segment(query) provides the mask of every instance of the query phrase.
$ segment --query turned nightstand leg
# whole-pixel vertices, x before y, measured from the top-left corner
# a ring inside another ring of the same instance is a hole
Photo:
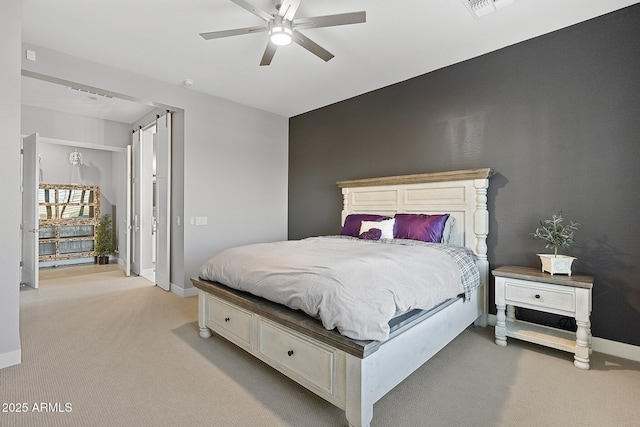
[[[578,321],[577,319],[576,344],[574,364],[577,368],[588,370],[590,367],[589,361],[590,347],[589,342],[590,338],[589,334],[590,326],[590,321]]]
[[[576,316],[575,316],[577,328],[576,333],[576,346],[575,351],[574,364],[578,369],[590,369],[591,337],[591,324],[590,320],[591,302],[591,289],[576,289]]]
[[[505,315],[505,311],[506,305],[497,305],[496,325],[495,330],[495,343],[500,346],[506,346],[507,344]]]
[[[496,277],[495,284],[495,303],[497,308],[495,332],[495,343],[500,346],[507,346],[505,315],[506,304],[505,299],[505,279],[501,277]]]

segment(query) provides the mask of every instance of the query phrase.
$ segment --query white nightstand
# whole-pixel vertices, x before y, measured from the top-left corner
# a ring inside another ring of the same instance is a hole
[[[589,356],[591,352],[591,330],[590,317],[592,302],[593,277],[580,275],[567,276],[547,274],[535,268],[512,266],[504,266],[491,271],[495,278],[495,303],[497,307],[497,320],[495,330],[495,341],[497,345],[507,346],[507,336],[574,353],[574,365],[581,369],[589,369]],[[515,306],[576,318],[577,329],[575,333],[526,322],[515,319]]]

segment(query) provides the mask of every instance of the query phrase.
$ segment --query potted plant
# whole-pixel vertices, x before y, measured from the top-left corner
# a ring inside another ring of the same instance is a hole
[[[109,264],[109,255],[115,251],[115,245],[111,217],[109,214],[105,214],[100,218],[96,227],[95,237],[94,254],[98,264]]]
[[[566,224],[561,211],[556,214],[553,214],[551,219],[547,219],[540,222],[540,227],[536,228],[533,236],[546,242],[545,248],[554,248],[554,254],[536,254],[540,257],[542,264],[542,272],[546,271],[552,274],[566,274],[571,275],[571,264],[577,258],[558,254],[558,248],[568,248],[573,242],[575,233],[578,229],[579,224],[569,220],[569,224]]]

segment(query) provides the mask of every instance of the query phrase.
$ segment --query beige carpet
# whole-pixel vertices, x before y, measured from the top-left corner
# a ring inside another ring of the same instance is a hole
[[[205,340],[198,337],[196,298],[181,298],[160,289],[141,278],[125,278],[121,271],[107,271],[96,274],[43,279],[39,290],[26,289],[21,292],[21,328],[23,364],[0,370],[0,409],[10,410],[9,404],[26,403],[26,413],[0,412],[0,426],[257,426],[298,427],[347,426],[344,413],[217,336]],[[505,349],[493,344],[492,329],[470,328],[375,405],[372,427],[381,426],[640,426],[640,363],[594,353],[590,372],[573,368],[572,355],[512,340]]]

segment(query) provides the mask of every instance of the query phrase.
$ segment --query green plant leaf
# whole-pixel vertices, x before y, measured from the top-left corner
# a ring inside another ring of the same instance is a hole
[[[545,241],[545,248],[554,248],[554,253],[557,254],[559,248],[565,248],[573,244],[575,232],[578,230],[579,224],[569,220],[569,224],[566,224],[561,210],[549,219],[540,221],[540,227],[536,228],[533,234],[534,237]]]

